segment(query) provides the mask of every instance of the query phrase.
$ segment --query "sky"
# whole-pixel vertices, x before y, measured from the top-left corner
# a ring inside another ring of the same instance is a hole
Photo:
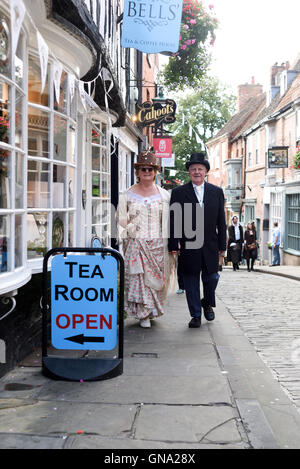
[[[266,92],[270,79],[270,70],[272,65],[288,61],[292,65],[300,52],[300,0],[202,0],[205,5],[214,5],[214,12],[219,21],[219,26],[216,32],[216,41],[212,49],[213,59],[211,74],[218,77],[224,83],[231,87],[232,92],[236,93],[238,84],[250,83],[253,76],[256,83],[262,84]]]

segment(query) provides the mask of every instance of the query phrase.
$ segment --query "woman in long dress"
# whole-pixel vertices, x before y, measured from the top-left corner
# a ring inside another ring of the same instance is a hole
[[[118,210],[118,219],[121,230],[120,236],[122,240],[123,251],[125,263],[125,311],[128,315],[139,320],[141,327],[151,327],[150,320],[163,315],[163,302],[167,292],[170,275],[169,255],[167,246],[168,238],[169,193],[154,183],[158,167],[154,153],[148,151],[138,155],[137,161],[134,165],[138,182],[129,188],[120,198]]]
[[[258,249],[256,233],[256,229],[254,223],[255,222],[249,222],[245,230],[244,237],[244,258],[246,259],[248,272],[253,271],[254,269],[254,263],[257,258],[258,254]],[[250,259],[251,261],[251,269],[250,266]]]

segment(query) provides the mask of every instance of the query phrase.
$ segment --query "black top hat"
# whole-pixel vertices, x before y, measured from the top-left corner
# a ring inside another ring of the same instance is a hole
[[[205,166],[208,172],[210,170],[210,166],[209,162],[206,158],[206,152],[202,151],[203,152],[193,153],[191,154],[190,159],[190,160],[186,162],[186,169],[188,170],[191,165],[194,164],[201,164]]]

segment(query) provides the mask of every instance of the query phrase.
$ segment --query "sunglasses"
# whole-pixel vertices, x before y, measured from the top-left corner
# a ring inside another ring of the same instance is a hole
[[[147,168],[149,167],[143,167],[141,168],[140,168],[142,172],[150,172],[154,171],[154,168],[152,167]]]

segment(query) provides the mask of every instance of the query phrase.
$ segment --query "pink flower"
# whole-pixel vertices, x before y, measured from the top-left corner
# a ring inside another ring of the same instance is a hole
[[[185,25],[182,26],[183,29],[188,30],[189,28],[189,26],[185,24]]]
[[[185,50],[187,46],[186,45],[182,45],[181,48],[183,50]]]
[[[195,19],[191,19],[190,22],[190,24],[196,24],[196,20]]]
[[[213,4],[209,4],[209,8],[212,9],[214,8],[214,5]]]
[[[191,45],[192,41],[191,43],[191,40],[186,40],[185,43],[187,45]]]
[[[196,39],[192,39],[191,42],[191,44],[194,44],[196,41]]]

